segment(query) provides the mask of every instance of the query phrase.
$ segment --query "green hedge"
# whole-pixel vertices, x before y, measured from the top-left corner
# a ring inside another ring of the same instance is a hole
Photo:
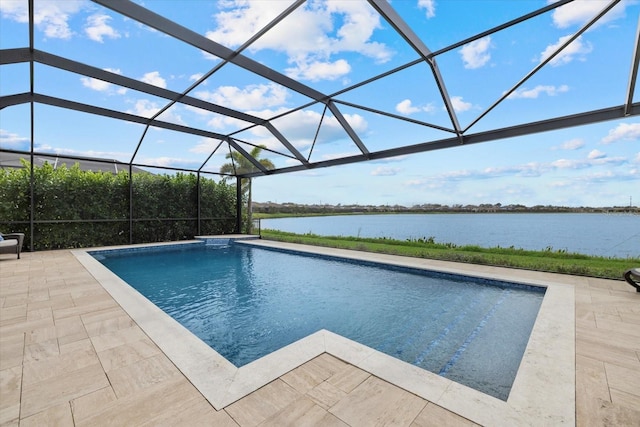
[[[129,176],[127,172],[116,174],[101,172],[81,171],[78,165],[68,168],[64,166],[55,169],[46,162],[42,167],[34,167],[34,249],[38,250],[128,244],[130,239],[130,195]],[[198,233],[198,181],[196,175],[181,173],[173,175],[156,175],[148,173],[137,173],[132,176],[133,212],[132,243],[141,243],[190,239]],[[30,248],[30,166],[25,161],[21,169],[0,169],[0,232],[25,232],[25,249]],[[201,177],[199,184],[201,196],[201,234],[222,234],[235,232],[236,202],[236,186]]]

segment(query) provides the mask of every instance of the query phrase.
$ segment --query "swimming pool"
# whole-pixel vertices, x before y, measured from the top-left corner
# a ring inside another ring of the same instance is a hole
[[[373,263],[357,262],[256,248],[239,244],[217,247],[194,244],[158,249],[92,252],[101,262],[237,366],[241,366],[321,329],[326,329],[405,361],[504,400],[507,398],[544,295],[544,288],[533,287],[405,268],[394,268]]]

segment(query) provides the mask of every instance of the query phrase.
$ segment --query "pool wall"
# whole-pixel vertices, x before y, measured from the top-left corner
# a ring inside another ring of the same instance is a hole
[[[445,273],[546,287],[546,292],[509,397],[506,402],[424,370],[326,330],[319,331],[240,368],[236,367],[109,270],[89,254],[90,250],[74,250],[75,256],[210,402],[217,410],[221,409],[319,355],[326,352],[402,388],[482,425],[540,425],[575,424],[575,301],[573,285],[535,280],[535,274],[526,274],[527,280],[518,279],[524,272],[517,270],[450,263],[437,261],[257,240],[249,240],[236,243],[344,258],[366,262],[378,262],[402,267],[424,269]],[[98,249],[144,248],[158,245],[136,245],[131,247],[103,248]]]

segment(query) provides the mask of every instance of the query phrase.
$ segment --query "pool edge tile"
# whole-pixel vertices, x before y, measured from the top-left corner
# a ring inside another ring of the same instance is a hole
[[[325,344],[326,352],[353,365],[358,366],[375,350],[369,347],[332,332],[325,330]]]
[[[507,402],[517,411],[529,419],[541,420],[546,424],[575,424],[575,386],[576,382],[575,371],[575,290],[573,286],[557,283],[550,283],[541,306]],[[545,390],[544,394],[538,391]]]
[[[355,365],[384,380],[400,387],[434,403],[439,401],[441,397],[453,382],[450,380],[428,371],[410,364],[378,351],[374,350],[367,358],[360,363]]]
[[[325,352],[324,331],[318,331],[263,357],[243,366],[238,369],[221,402],[223,408],[232,403],[305,363]]]

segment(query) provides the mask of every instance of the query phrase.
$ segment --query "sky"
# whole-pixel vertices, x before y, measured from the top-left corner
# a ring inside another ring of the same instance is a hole
[[[640,206],[640,118],[631,117],[584,126],[333,167],[254,178],[253,199],[259,202],[394,205],[500,203],[504,204],[583,206]],[[550,12],[437,55],[435,59],[460,126],[469,134],[625,104],[640,9],[638,0],[623,0],[557,56],[552,53],[608,4],[609,0],[578,0]],[[309,0],[243,51],[245,56],[324,94],[334,94],[338,109],[371,153],[450,137],[451,122],[430,68],[422,62],[362,87],[357,84],[420,58],[417,54],[368,3],[358,0],[323,1]],[[35,1],[35,48],[178,93],[199,82],[189,96],[269,120],[311,163],[360,153],[333,113],[304,95],[229,63],[204,80],[204,75],[221,63],[221,59],[87,0]],[[147,133],[143,126],[36,103],[33,145],[37,152],[95,157],[160,166],[219,171],[228,152],[225,143],[206,161],[221,141],[152,127]],[[394,0],[389,3],[432,53],[549,4],[546,0],[454,0]],[[290,5],[291,1],[203,0],[148,0],[135,2],[229,48],[236,50]],[[35,92],[149,118],[167,104],[165,100],[136,90],[35,63]],[[278,168],[300,165],[266,128],[178,103],[159,116],[164,121],[233,136],[249,151],[252,144],[269,148],[260,154]],[[0,0],[0,49],[28,48],[27,0]],[[28,151],[31,143],[29,104],[0,109],[0,149]],[[29,64],[0,65],[0,96],[29,92]],[[365,106],[414,121],[395,120],[356,106]],[[640,102],[640,89],[636,88],[633,101]]]

